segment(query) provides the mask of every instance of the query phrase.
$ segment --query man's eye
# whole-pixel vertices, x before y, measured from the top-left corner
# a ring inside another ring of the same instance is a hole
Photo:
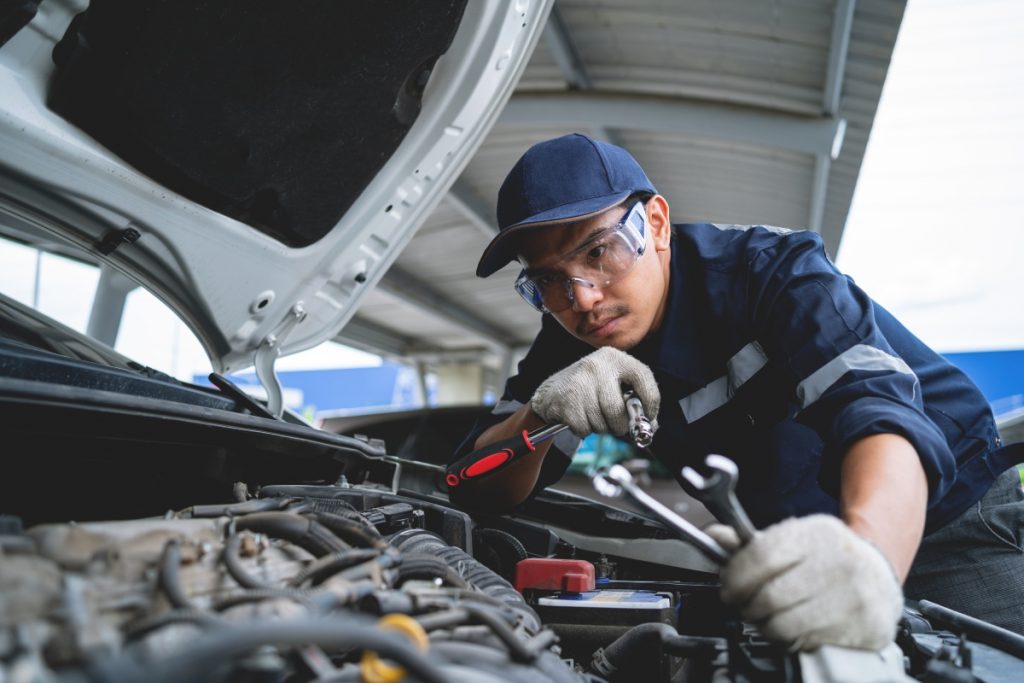
[[[595,245],[589,249],[587,253],[587,257],[589,261],[593,261],[600,260],[603,255],[604,255],[608,245],[602,243]]]

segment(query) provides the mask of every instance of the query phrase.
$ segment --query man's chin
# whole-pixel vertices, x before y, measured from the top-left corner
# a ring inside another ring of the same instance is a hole
[[[633,348],[639,343],[639,339],[635,339],[623,332],[599,337],[574,335],[582,341],[595,348],[612,347],[622,351],[628,351]]]

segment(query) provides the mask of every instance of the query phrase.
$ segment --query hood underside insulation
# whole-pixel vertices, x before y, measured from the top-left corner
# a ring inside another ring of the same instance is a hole
[[[94,0],[88,10],[77,16],[52,54],[57,67],[49,92],[49,106],[144,173],[191,200],[243,222],[295,248],[313,244],[330,231],[397,148],[419,114],[423,91],[436,60],[450,47],[467,0],[345,2],[310,0],[294,3],[240,0],[213,3],[151,0]]]

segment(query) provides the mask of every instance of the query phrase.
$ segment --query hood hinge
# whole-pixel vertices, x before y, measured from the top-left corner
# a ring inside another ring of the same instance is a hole
[[[267,395],[267,410],[277,418],[281,418],[284,410],[282,386],[274,368],[275,363],[280,353],[281,345],[297,324],[305,318],[307,313],[300,302],[294,305],[279,326],[261,342],[254,355],[254,365],[257,376]]]

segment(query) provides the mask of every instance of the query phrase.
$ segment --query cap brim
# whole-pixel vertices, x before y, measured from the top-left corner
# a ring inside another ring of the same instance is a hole
[[[476,273],[478,277],[485,278],[499,270],[517,257],[516,249],[517,243],[515,237],[530,229],[552,224],[565,223],[585,219],[614,207],[631,195],[630,190],[584,200],[560,206],[535,215],[506,227],[497,235],[492,240],[485,249],[477,266]]]

